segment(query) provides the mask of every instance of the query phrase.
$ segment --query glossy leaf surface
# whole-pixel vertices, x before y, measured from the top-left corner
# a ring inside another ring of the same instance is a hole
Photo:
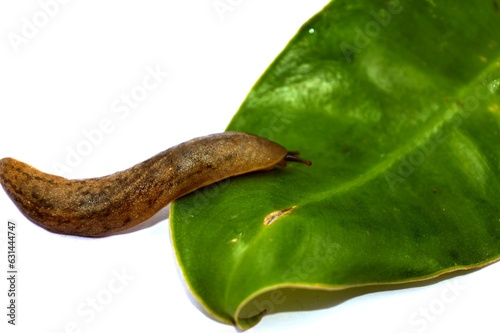
[[[332,2],[303,26],[253,88],[227,129],[262,135],[313,161],[312,167],[291,163],[287,168],[244,175],[208,187],[175,202],[171,210],[171,225],[175,249],[184,275],[193,293],[210,313],[219,319],[247,329],[261,318],[263,309],[250,303],[256,295],[285,286],[333,290],[362,285],[398,283],[429,278],[451,271],[482,266],[500,257],[500,3],[494,0],[468,2],[440,1],[356,1],[338,0]],[[266,216],[277,214],[270,224]]]

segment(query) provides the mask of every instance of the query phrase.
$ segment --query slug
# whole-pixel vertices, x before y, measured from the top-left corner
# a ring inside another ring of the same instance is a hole
[[[90,237],[98,237],[105,236],[131,228],[145,221],[174,200],[202,187],[226,178],[254,171],[271,169],[278,165],[285,168],[287,161],[298,162],[311,166],[311,162],[300,158],[298,152],[289,152],[279,144],[264,138],[240,132],[224,132],[194,139],[180,144],[164,151],[126,170],[102,177],[77,180],[71,180],[58,176],[45,173],[13,158],[4,158],[0,160],[0,182],[8,195],[26,217],[42,227],[54,233]]]

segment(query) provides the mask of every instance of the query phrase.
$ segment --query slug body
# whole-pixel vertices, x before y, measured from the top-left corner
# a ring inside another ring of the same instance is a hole
[[[131,168],[105,177],[76,180],[71,180],[42,172],[24,163],[11,158],[0,159],[0,182],[7,193],[23,214],[34,222],[52,232],[79,236],[98,237],[108,235],[131,228],[148,219],[172,201],[202,187],[226,178],[258,170],[270,169],[277,165],[284,167],[287,161],[301,162],[310,165],[310,162],[300,159],[297,153],[290,153],[279,144],[257,136],[239,132],[225,132],[191,140],[166,150]]]

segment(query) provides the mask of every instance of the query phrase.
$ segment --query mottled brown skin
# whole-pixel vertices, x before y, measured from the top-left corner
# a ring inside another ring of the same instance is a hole
[[[148,219],[172,201],[195,190],[228,177],[259,170],[270,169],[277,165],[285,166],[287,161],[301,162],[310,166],[310,162],[300,159],[297,153],[288,153],[284,147],[267,139],[239,132],[225,132],[191,140],[162,152],[131,168],[105,177],[79,180],[71,180],[42,172],[24,163],[11,158],[0,159],[0,182],[7,193],[23,214],[36,223],[52,232],[71,235],[97,237],[108,235],[131,228]]]

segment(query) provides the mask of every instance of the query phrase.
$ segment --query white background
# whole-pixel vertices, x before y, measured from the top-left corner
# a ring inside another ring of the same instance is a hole
[[[0,157],[11,156],[44,170],[71,178],[101,176],[127,168],[173,145],[195,137],[223,131],[252,86],[303,23],[326,4],[326,0],[304,1],[222,0],[231,9],[221,14],[213,6],[213,0],[195,1],[122,0],[108,1],[23,1],[3,1],[0,5]],[[52,234],[29,222],[14,206],[4,192],[0,191],[0,265],[6,277],[7,254],[5,237],[7,220],[17,220],[18,268],[18,326],[7,325],[7,280],[2,277],[0,285],[1,331],[54,333],[69,332],[235,332],[233,327],[216,322],[202,313],[193,303],[179,273],[172,250],[167,208],[136,232],[102,239],[88,239]],[[471,273],[415,287],[357,295],[338,304],[313,311],[292,311],[268,315],[251,332],[447,332],[461,331],[498,332],[498,315],[500,307],[500,263]],[[142,83],[150,70],[162,71],[156,86],[151,79],[148,94],[140,97]],[[135,92],[140,101],[127,108],[121,98]],[[101,138],[95,131],[103,122],[108,123]],[[42,3],[52,3],[48,10],[51,16],[43,14]],[[88,301],[96,298],[99,311],[93,310]],[[295,299],[291,308],[309,307]],[[79,159],[69,152],[79,149],[83,156]],[[90,144],[84,133],[93,133],[94,142]],[[116,280],[115,274],[125,274],[126,281]],[[36,23],[40,28],[29,28],[27,22]]]

